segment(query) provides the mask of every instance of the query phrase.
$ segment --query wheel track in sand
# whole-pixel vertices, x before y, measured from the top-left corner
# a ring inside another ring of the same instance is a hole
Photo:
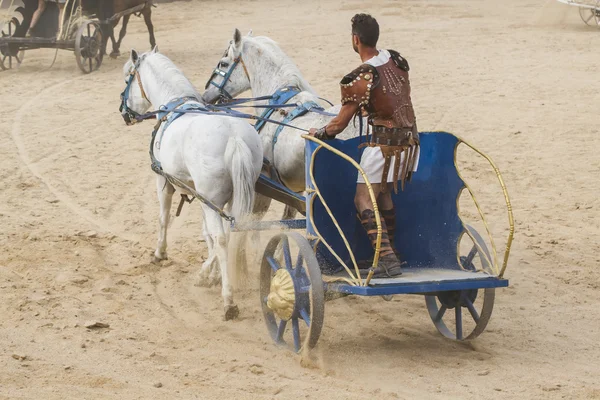
[[[29,172],[43,183],[48,189],[60,202],[60,204],[68,208],[80,217],[93,225],[99,230],[104,232],[113,234],[123,239],[134,242],[139,242],[140,238],[136,235],[124,231],[115,224],[102,220],[94,216],[93,212],[82,207],[72,198],[51,183],[50,179],[41,172],[37,161],[32,161],[26,149],[25,143],[21,134],[21,129],[23,120],[34,104],[39,101],[47,95],[52,93],[55,89],[61,86],[82,79],[88,75],[85,75],[80,77],[63,80],[48,87],[33,96],[17,109],[12,125],[11,132],[11,136],[17,148],[19,158]]]

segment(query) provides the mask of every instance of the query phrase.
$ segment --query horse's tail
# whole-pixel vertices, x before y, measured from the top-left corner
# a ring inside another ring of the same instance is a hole
[[[235,136],[229,139],[226,148],[224,157],[230,173],[233,185],[233,192],[232,199],[230,203],[232,216],[237,220],[241,220],[252,212],[255,198],[255,184],[258,179],[258,174],[255,170],[253,160],[253,156],[251,150],[241,137]]]

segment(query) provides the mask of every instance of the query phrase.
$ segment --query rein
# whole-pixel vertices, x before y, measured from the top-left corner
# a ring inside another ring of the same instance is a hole
[[[205,85],[205,89],[212,85],[218,88],[220,94],[226,98],[232,101],[233,97],[225,88],[226,84],[228,83],[236,67],[241,64],[244,70],[245,74],[249,81],[251,81],[245,62],[243,60],[241,53],[237,58],[235,58],[233,63],[230,67],[228,71],[223,71],[220,67],[221,63],[220,62],[214,70],[211,76]],[[214,78],[218,75],[223,77],[223,81],[219,84],[214,81]]]

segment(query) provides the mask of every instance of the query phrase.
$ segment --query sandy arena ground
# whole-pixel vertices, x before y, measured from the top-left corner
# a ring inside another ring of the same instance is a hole
[[[82,76],[71,53],[61,51],[52,70],[53,50],[29,51],[20,69],[0,73],[0,396],[4,399],[402,399],[561,398],[600,399],[600,268],[600,191],[599,66],[600,30],[583,25],[576,9],[551,0],[357,1],[194,1],[159,4],[153,15],[160,50],[175,61],[200,89],[236,28],[276,39],[322,96],[337,100],[339,78],[359,62],[350,45],[349,21],[354,12],[371,11],[383,27],[380,45],[400,50],[410,61],[413,98],[421,130],[447,130],[465,137],[490,155],[502,170],[514,204],[516,235],[507,275],[512,286],[497,291],[496,307],[487,331],[470,345],[444,340],[431,324],[421,297],[397,296],[393,300],[349,298],[327,304],[324,330],[316,353],[319,361],[315,368],[302,368],[296,355],[273,346],[265,328],[256,290],[258,266],[252,266],[250,287],[237,293],[241,319],[223,323],[220,288],[195,288],[191,277],[206,255],[197,203],[173,221],[169,239],[170,261],[159,267],[149,263],[157,231],[158,206],[147,152],[152,123],[126,128],[117,110],[124,83],[120,70],[126,59],[106,60],[98,72]],[[122,49],[148,50],[146,27],[137,17],[132,22]],[[502,234],[507,220],[500,207],[491,224]],[[475,183],[486,191],[497,183],[475,174]],[[83,326],[90,320],[109,324],[111,328],[88,330]]]

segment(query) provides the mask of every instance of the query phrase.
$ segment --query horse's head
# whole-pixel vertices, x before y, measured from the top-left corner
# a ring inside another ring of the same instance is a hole
[[[125,64],[123,68],[123,73],[126,84],[125,90],[121,93],[121,101],[120,112],[127,125],[133,125],[136,121],[136,117],[140,116],[147,111],[151,107],[151,103],[146,94],[142,80],[140,70],[142,63],[149,55],[158,52],[156,46],[151,52],[140,55],[134,50],[131,51],[131,56]]]
[[[226,50],[205,86],[205,91],[202,97],[206,103],[213,103],[218,101],[227,102],[245,91],[251,88],[250,77],[245,63],[243,59],[243,41],[241,32],[237,28]]]

